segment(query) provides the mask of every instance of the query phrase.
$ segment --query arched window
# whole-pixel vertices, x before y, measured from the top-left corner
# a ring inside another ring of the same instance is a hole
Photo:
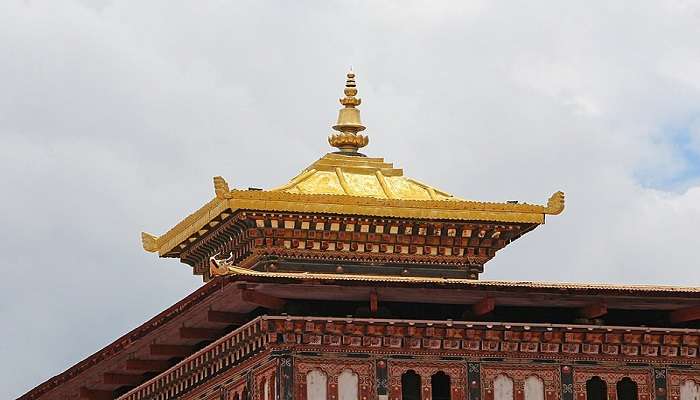
[[[359,384],[359,379],[357,374],[349,369],[345,369],[339,376],[338,380],[339,390],[339,400],[358,400],[359,398],[358,392]]]
[[[638,391],[637,384],[628,377],[626,377],[617,382],[617,400],[638,400]]]
[[[431,377],[432,400],[450,400],[451,390],[451,384],[450,377],[442,371],[439,371]]]
[[[421,378],[414,370],[409,370],[402,375],[401,380],[402,396],[402,400],[421,400]]]
[[[232,399],[233,400],[240,400],[240,396],[239,393],[235,393],[235,394]]]
[[[307,391],[307,400],[327,400],[327,379],[326,374],[319,370],[315,369],[308,373],[306,377]]]
[[[493,384],[494,396],[494,400],[513,400],[513,380],[509,377],[505,375],[498,375],[494,380]]]
[[[700,387],[695,381],[691,380],[686,380],[680,387],[680,400],[700,400]]]
[[[532,375],[527,378],[524,383],[524,396],[525,400],[544,400],[544,384],[542,380],[537,376]]]
[[[241,395],[241,400],[249,400],[248,391],[247,392],[247,387],[244,387],[244,388]]]
[[[589,379],[586,383],[586,400],[607,400],[607,384],[600,377],[596,376]]]

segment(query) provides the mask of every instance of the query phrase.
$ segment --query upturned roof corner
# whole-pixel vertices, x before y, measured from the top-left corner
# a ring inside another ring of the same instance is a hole
[[[228,184],[224,178],[220,176],[214,176],[213,179],[214,186],[216,197],[223,200],[224,199],[231,198],[230,189]]]
[[[565,206],[565,195],[563,191],[556,191],[548,200],[547,205],[545,209],[545,213],[551,215],[557,215],[561,214],[564,210]]]
[[[141,239],[143,248],[148,252],[154,252],[158,251],[158,238],[155,236],[146,232],[142,232],[141,235]]]

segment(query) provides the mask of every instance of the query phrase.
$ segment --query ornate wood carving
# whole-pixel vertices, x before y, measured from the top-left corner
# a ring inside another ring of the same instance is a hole
[[[571,365],[562,365],[561,368],[561,400],[574,400],[574,394],[573,389],[574,385],[573,380],[573,373]]]
[[[608,400],[617,400],[617,383],[624,378],[628,377],[637,384],[639,400],[650,400],[653,396],[653,390],[654,386],[653,382],[652,369],[629,368],[587,367],[573,367],[574,381],[574,392],[577,400],[586,400],[586,382],[593,377],[597,376],[606,382],[608,393]]]
[[[204,274],[205,280],[209,280],[209,257],[215,257],[243,267],[250,267],[264,257],[273,256],[294,260],[323,260],[330,261],[412,264],[419,265],[423,264],[447,270],[458,270],[475,279],[483,269],[483,264],[495,256],[496,252],[527,231],[528,224],[512,223],[505,224],[456,222],[447,224],[439,222],[378,218],[359,218],[347,216],[312,214],[285,214],[246,212],[237,212],[201,233],[201,237],[191,243],[186,241],[177,252],[183,262],[193,266],[195,274]]]
[[[654,368],[654,373],[655,395],[655,400],[667,400],[668,391],[667,390],[667,376],[665,368]]]
[[[290,355],[286,355],[279,358],[279,369],[280,373],[279,380],[279,400],[292,400],[294,391],[294,358]]]
[[[468,385],[469,389],[468,391],[470,400],[479,400],[481,397],[481,378],[480,363],[468,363]]]
[[[253,374],[254,386],[252,392],[254,400],[276,400],[275,397],[277,362],[269,362],[256,369]],[[268,384],[268,398],[264,398],[264,392],[263,387]]]
[[[371,324],[365,320],[356,319],[350,320],[344,319],[336,321],[299,319],[289,320],[270,317],[269,330],[279,336],[284,345],[295,345],[322,346],[332,352],[338,352],[342,348],[359,348],[388,351],[399,349],[419,354],[435,354],[474,355],[520,359],[544,359],[614,361],[623,359],[627,361],[700,363],[697,357],[697,352],[700,336],[670,334],[660,331],[649,333],[643,332],[611,331],[606,328],[594,329],[584,332],[572,332],[567,326],[536,328],[523,324],[495,327],[486,322],[469,324],[467,328],[444,321],[431,322],[431,327],[426,324],[409,324],[399,321],[387,320],[383,321],[373,320]]]
[[[680,400],[680,386],[685,382],[689,380],[694,382],[700,386],[700,370],[669,370],[667,374],[667,381],[669,397],[670,400]]]
[[[377,393],[379,395],[388,395],[389,384],[388,379],[388,369],[387,362],[385,359],[381,359],[376,362],[376,371]]]
[[[497,376],[504,375],[513,380],[514,398],[520,400],[524,399],[524,385],[525,381],[528,377],[535,376],[539,378],[543,381],[546,400],[554,400],[560,398],[560,391],[561,385],[560,372],[558,366],[550,366],[538,364],[504,364],[500,363],[496,365],[482,363],[481,368],[482,396],[485,400],[493,400],[494,389],[493,383]]]
[[[329,400],[338,400],[338,377],[344,370],[349,370],[358,375],[358,394],[361,400],[365,400],[374,399],[373,391],[374,385],[374,365],[370,362],[358,362],[348,359],[327,359],[319,360],[300,358],[295,358],[295,380],[297,400],[306,400],[306,375],[314,369],[319,370],[325,374],[327,379],[327,392]]]
[[[219,339],[172,368],[123,395],[119,399],[126,400],[149,400],[153,399],[164,400],[179,398],[193,389],[203,390],[203,383],[212,381],[216,377],[235,366],[240,371],[248,370],[263,364],[267,355],[263,352],[268,345],[266,330],[266,321],[259,318],[234,331]]]
[[[389,361],[388,366],[390,400],[401,400],[401,378],[403,374],[409,371],[413,371],[421,377],[421,400],[431,400],[432,396],[431,389],[431,377],[438,372],[442,372],[446,374],[450,377],[451,389],[451,400],[462,400],[466,399],[465,394],[466,384],[465,379],[467,375],[466,366],[464,363],[441,361],[421,361],[401,362]]]
[[[246,379],[239,379],[229,386],[224,388],[225,394],[225,400],[249,400],[244,397],[247,396],[246,385]]]

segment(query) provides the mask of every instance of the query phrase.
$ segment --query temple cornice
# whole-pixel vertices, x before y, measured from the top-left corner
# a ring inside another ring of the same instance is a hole
[[[546,215],[560,214],[564,207],[564,196],[562,192],[556,192],[551,196],[547,206],[527,204],[497,203],[462,200],[419,200],[385,199],[362,196],[345,195],[288,193],[283,191],[233,190],[228,192],[219,192],[216,197],[164,234],[158,237],[144,232],[142,236],[143,247],[147,251],[164,255],[192,237],[206,233],[211,222],[223,213],[230,213],[240,210],[248,210],[278,212],[320,213],[384,217],[499,222],[544,224]]]

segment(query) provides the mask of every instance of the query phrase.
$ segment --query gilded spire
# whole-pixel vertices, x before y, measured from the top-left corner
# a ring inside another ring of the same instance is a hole
[[[360,117],[360,110],[355,108],[361,104],[361,99],[356,97],[358,91],[357,90],[355,79],[355,75],[351,70],[348,74],[344,91],[345,97],[340,99],[340,103],[345,107],[340,109],[337,122],[332,128],[339,133],[333,133],[329,136],[328,140],[331,145],[338,148],[341,153],[357,153],[360,148],[366,146],[369,140],[367,136],[357,133],[365,130],[365,126],[362,125]]]

